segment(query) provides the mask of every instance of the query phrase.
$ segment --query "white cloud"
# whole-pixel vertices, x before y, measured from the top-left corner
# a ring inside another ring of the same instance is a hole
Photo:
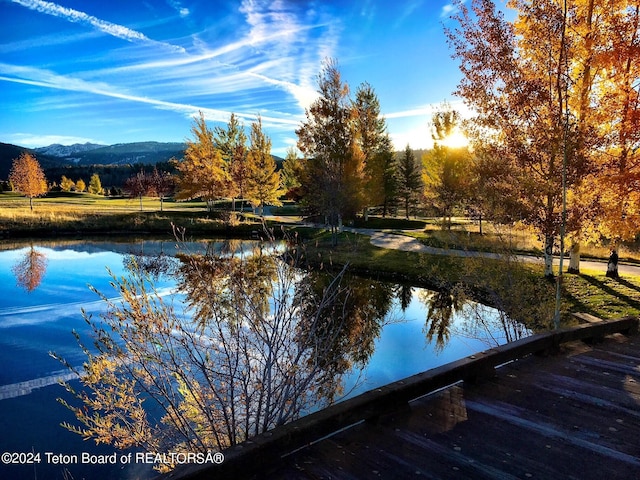
[[[242,21],[235,30],[237,35],[227,43],[217,35],[215,27],[182,39],[177,43],[192,45],[188,52],[170,43],[158,42],[137,31],[43,0],[11,0],[32,10],[91,27],[90,35],[106,33],[128,41],[126,46],[104,53],[107,64],[95,55],[89,61],[78,59],[76,73],[59,74],[53,65],[48,70],[0,63],[0,81],[79,93],[68,106],[100,101],[100,97],[150,105],[158,109],[173,111],[189,119],[201,111],[209,121],[227,122],[232,110],[248,124],[260,114],[265,124],[277,131],[291,130],[303,119],[303,111],[318,97],[316,81],[323,59],[335,56],[342,26],[321,3],[312,8],[304,2],[292,2],[257,0],[244,0],[237,11]],[[165,0],[170,7],[180,14],[188,15],[184,0]],[[54,107],[64,107],[69,98],[65,95],[64,100],[58,99]],[[110,65],[95,70],[94,65]],[[69,37],[58,42],[77,40]],[[26,107],[34,109],[35,101]],[[148,48],[151,44],[164,48]]]
[[[251,28],[248,36],[252,44],[257,45],[263,44],[265,40],[272,36],[272,32],[280,32],[287,38],[285,43],[290,43],[295,40],[294,35],[296,31],[300,30],[300,25],[296,13],[280,0],[272,1],[250,0],[244,0],[241,5],[239,11],[244,14],[247,22]]]
[[[128,50],[121,66],[87,72],[83,76],[99,79],[114,78],[114,82],[126,82],[135,74],[137,88],[147,86],[161,92],[163,97],[174,94],[182,99],[186,90],[193,97],[204,97],[229,93],[237,95],[244,91],[251,95],[267,86],[274,87],[288,94],[301,111],[307,108],[317,96],[315,79],[324,56],[331,56],[335,47],[334,34],[320,34],[334,31],[317,13],[308,24],[298,17],[312,13],[287,10],[278,3],[269,4],[247,0],[240,9],[249,27],[244,37],[229,43],[210,47],[199,35],[192,38],[200,53],[151,58],[147,55],[134,60]],[[247,49],[252,49],[251,55],[247,55]]]
[[[189,15],[190,13],[189,9],[185,7],[183,7],[180,1],[174,0],[167,0],[167,4],[177,12],[181,17],[185,17]]]
[[[73,43],[79,43],[96,37],[101,35],[101,33],[94,30],[70,35],[62,35],[58,33],[40,36],[38,37],[32,36],[25,40],[19,41],[13,41],[0,46],[0,53],[6,53],[17,52],[36,48],[47,47],[58,45],[67,45]]]
[[[209,120],[226,122],[231,114],[229,110],[214,109],[191,104],[165,101],[145,96],[136,95],[119,91],[115,88],[103,82],[90,82],[80,79],[56,74],[46,70],[29,67],[16,66],[0,63],[0,81],[31,85],[60,90],[88,93],[128,101],[151,105],[157,108],[181,113],[190,118],[201,110]],[[298,121],[294,119],[272,117],[267,115],[262,116],[264,121],[276,124],[297,125]],[[249,120],[256,119],[256,114],[250,113],[235,112],[239,117]]]
[[[383,114],[385,118],[390,119],[402,118],[420,116],[431,116],[437,109],[437,104],[430,104],[429,105],[408,110],[388,113]]]
[[[426,117],[430,120],[433,114],[443,108],[443,103],[432,103],[411,109],[383,114],[386,119],[392,119],[422,116]],[[448,107],[458,112],[462,118],[469,118],[472,114],[469,108],[460,100],[448,100],[447,103]]]
[[[80,11],[58,5],[54,3],[41,0],[11,0],[15,3],[40,13],[46,14],[65,19],[70,22],[89,25],[109,35],[131,42],[142,42],[164,46],[176,51],[186,51],[181,47],[153,40],[146,36],[142,33],[121,25],[116,24],[103,20]]]
[[[270,62],[268,72],[253,75],[267,83],[276,86],[294,96],[301,109],[307,108],[317,96],[315,89],[315,80],[323,59],[334,56],[339,38],[340,23],[337,19],[328,17],[320,10],[304,10],[305,4],[292,2],[256,0],[244,0],[239,11],[244,14],[250,29],[247,38],[253,47],[262,47],[260,52],[265,58],[264,63]]]
[[[295,98],[297,102],[303,109],[308,108],[319,96],[317,90],[309,86],[303,86],[290,82],[274,79],[258,73],[251,72],[248,74],[267,83],[276,86],[291,94]]]
[[[199,55],[189,55],[166,58],[144,62],[137,62],[133,64],[108,70],[97,71],[98,74],[109,73],[126,72],[130,73],[135,71],[155,69],[170,69],[197,64],[202,64],[201,68],[212,69],[211,64],[207,64],[208,61],[220,58],[251,46],[256,46],[256,41],[254,37],[250,35],[242,39],[213,49],[208,48],[200,41],[198,42],[202,51]],[[262,43],[275,43],[281,37],[287,36],[293,33],[299,34],[304,30],[312,27],[303,27],[296,31],[276,31],[262,37]],[[226,66],[237,68],[233,65],[225,62]]]

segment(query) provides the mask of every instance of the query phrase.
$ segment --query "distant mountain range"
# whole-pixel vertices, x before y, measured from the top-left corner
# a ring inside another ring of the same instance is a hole
[[[56,144],[33,150],[38,153],[59,158],[66,163],[76,165],[117,165],[140,164],[154,164],[167,161],[173,158],[182,159],[187,144],[181,143],[138,142],[134,143],[118,144],[108,146],[88,143],[65,146]]]
[[[34,151],[41,154],[59,157],[71,157],[76,154],[98,149],[107,146],[100,144],[87,143],[83,144],[75,144],[66,146],[59,144],[54,144],[44,147],[34,149]]]
[[[172,158],[181,159],[187,145],[183,143],[138,142],[134,143],[118,144],[108,146],[89,143],[66,146],[58,144],[34,149],[4,143],[0,143],[0,180],[7,179],[13,160],[23,152],[29,152],[35,156],[45,171],[51,169],[58,170],[65,167],[85,167],[97,165],[114,166],[125,166],[137,164],[155,164],[168,161]]]

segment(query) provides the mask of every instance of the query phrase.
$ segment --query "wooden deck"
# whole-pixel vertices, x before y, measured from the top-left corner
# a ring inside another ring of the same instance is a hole
[[[167,478],[190,479],[228,478],[233,479],[408,479],[565,479],[588,480],[640,479],[640,337],[637,333],[638,320],[627,319],[581,326],[532,337],[476,355],[361,395],[252,439],[226,451],[224,464],[202,468],[175,469]],[[576,339],[597,340],[588,344]]]
[[[386,415],[374,424],[366,422],[284,458],[279,467],[254,478],[345,479],[382,478],[473,479],[640,479],[640,338],[615,335],[591,346],[578,342],[567,345],[562,356],[529,357],[499,369],[493,379],[470,385],[461,383],[410,403],[404,411]]]

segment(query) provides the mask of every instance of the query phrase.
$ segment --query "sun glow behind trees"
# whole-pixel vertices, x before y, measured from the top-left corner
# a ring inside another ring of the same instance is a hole
[[[447,147],[455,149],[468,147],[470,142],[467,136],[461,131],[459,127],[455,127],[454,130],[441,141],[441,144]]]

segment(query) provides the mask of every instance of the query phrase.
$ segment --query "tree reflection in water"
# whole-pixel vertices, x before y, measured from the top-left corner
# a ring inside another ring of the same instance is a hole
[[[69,429],[98,442],[109,443],[119,448],[138,446],[154,452],[205,451],[223,449],[291,420],[333,401],[342,394],[342,374],[367,363],[393,297],[393,287],[376,282],[347,280],[343,270],[334,275],[300,271],[295,258],[270,244],[257,244],[249,253],[230,248],[223,252],[210,250],[203,254],[181,253],[175,272],[184,307],[163,300],[153,289],[147,270],[134,260],[129,263],[130,275],[112,282],[122,299],[114,301],[99,293],[108,308],[99,320],[85,317],[93,331],[95,349],[83,347],[88,359],[79,373],[84,389],[77,391],[67,385],[81,405],[71,405],[61,399],[75,414],[82,426],[64,425]],[[162,413],[154,418],[147,407],[152,400]]]
[[[536,311],[530,308],[521,307],[516,311],[513,307],[506,311],[504,302],[500,303],[503,309],[491,308],[481,303],[474,301],[469,301],[469,294],[466,287],[462,284],[443,287],[437,291],[420,290],[419,297],[427,309],[427,315],[424,330],[428,343],[435,341],[435,353],[442,352],[453,334],[459,337],[466,337],[486,342],[488,348],[517,340],[531,334],[528,325],[533,324],[529,315]],[[453,324],[456,319],[461,320],[455,329]]]
[[[308,272],[296,293],[295,303],[299,306],[304,318],[313,318],[313,322],[301,322],[297,332],[297,337],[302,344],[311,345],[314,353],[308,360],[319,363],[322,372],[320,376],[322,378],[320,394],[330,400],[343,393],[339,378],[355,364],[360,369],[365,367],[374,351],[375,341],[379,336],[393,301],[393,285],[347,275],[343,282],[348,287],[342,287],[334,291],[335,299],[328,304],[322,305],[327,292],[331,291],[333,279],[324,272]],[[320,343],[314,337],[325,340]]]
[[[444,288],[439,291],[421,291],[420,297],[427,307],[427,317],[424,331],[426,336],[427,342],[432,342],[435,338],[435,352],[441,352],[449,341],[451,333],[451,323],[457,313],[461,312],[465,303],[465,299],[460,290],[454,287]]]
[[[401,284],[396,287],[396,295],[400,303],[400,306],[403,312],[408,308],[412,300],[413,296],[413,288],[410,286],[405,284]]]
[[[47,265],[47,259],[45,254],[37,250],[32,245],[24,255],[13,265],[12,270],[16,278],[16,284],[30,293],[34,290],[41,284]]]

